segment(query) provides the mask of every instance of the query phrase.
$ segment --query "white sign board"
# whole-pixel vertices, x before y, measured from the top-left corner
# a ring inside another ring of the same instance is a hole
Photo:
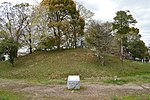
[[[70,75],[68,76],[67,85],[68,89],[80,89],[80,79],[79,75]]]

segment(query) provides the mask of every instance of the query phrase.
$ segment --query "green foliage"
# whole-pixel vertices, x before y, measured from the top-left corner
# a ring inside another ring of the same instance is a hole
[[[130,39],[132,35],[130,34],[134,34],[139,32],[140,31],[136,28],[130,26],[133,25],[137,23],[137,22],[130,13],[130,11],[128,10],[126,11],[119,11],[117,12],[115,17],[114,18],[114,22],[112,23],[113,27],[113,31],[115,32],[115,36],[116,36],[119,42],[120,50],[120,56],[122,64],[123,67],[123,59],[126,54],[125,54],[126,52],[128,56],[129,51],[126,49],[128,49],[128,45],[127,41],[128,43],[128,38]]]
[[[20,45],[19,43],[15,41],[11,38],[9,39],[4,39],[1,41],[0,42],[0,46],[1,52],[6,53],[9,55],[9,60],[13,67],[14,65],[14,58],[17,57],[17,51]]]
[[[43,0],[41,3],[42,6],[48,6],[49,10],[48,13],[48,25],[49,29],[53,29],[52,30],[50,34],[53,38],[53,39],[57,39],[57,49],[58,49],[62,46],[66,47],[67,48],[76,48],[77,46],[78,41],[76,40],[80,40],[77,38],[81,38],[83,36],[84,32],[83,33],[85,23],[84,19],[80,16],[79,12],[80,11],[76,9],[76,3],[72,0]]]
[[[1,27],[0,28],[1,32],[0,33],[0,38],[4,39],[1,44],[2,46],[3,44],[4,49],[6,49],[5,45],[9,47],[6,48],[9,49],[11,48],[11,50],[8,50],[10,54],[10,62],[13,63],[14,56],[15,57],[17,57],[18,47],[17,45],[20,44],[18,45],[23,46],[25,45],[25,41],[29,41],[27,40],[29,39],[25,38],[26,34],[26,29],[28,25],[28,22],[27,22],[30,16],[31,12],[31,6],[27,3],[23,3],[14,5],[8,2],[3,2],[5,3],[0,4],[0,10],[1,8],[0,13],[0,26],[3,26]]]
[[[148,49],[145,45],[145,44],[142,40],[139,40],[131,42],[129,46],[130,46],[130,50],[131,54],[135,59],[136,57],[141,59],[145,57],[145,56],[149,56],[147,55],[148,53]]]
[[[111,44],[113,37],[111,33],[112,29],[111,28],[111,24],[107,22],[106,23],[102,23],[94,21],[92,21],[88,27],[87,32],[86,39],[87,43],[89,46],[90,47],[91,47],[96,49],[96,53],[98,56],[102,65],[104,65],[105,59],[104,59],[107,54],[110,53],[111,45]]]
[[[52,49],[50,50],[56,49],[53,47],[58,45],[58,40],[59,42],[58,38],[54,37],[46,37],[48,38],[41,39],[41,41],[38,45],[38,49],[44,49],[42,48],[47,49]]]
[[[137,23],[137,21],[133,18],[131,14],[130,13],[129,15],[130,11],[119,11],[116,13],[116,17],[114,17],[113,30],[114,30],[118,31],[115,33],[122,35],[122,34],[126,34],[129,33],[130,29],[130,25]]]
[[[128,46],[127,47],[128,43],[126,42],[132,41],[130,40],[134,38],[135,40],[134,36],[138,37],[137,36],[138,32],[139,34],[139,29],[132,27],[129,26],[132,25],[138,22],[132,17],[132,14],[131,16],[130,11],[119,11],[116,13],[116,17],[114,17],[114,21],[112,25],[113,25],[113,30],[115,31],[115,35],[118,39],[120,41],[120,51],[122,53],[124,52],[122,51],[121,50],[122,49],[124,48],[122,47],[123,45],[126,49]]]

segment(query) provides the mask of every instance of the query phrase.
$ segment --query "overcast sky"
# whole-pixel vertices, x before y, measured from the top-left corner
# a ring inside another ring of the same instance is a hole
[[[120,10],[130,10],[130,12],[133,16],[138,22],[136,25],[136,27],[140,29],[140,33],[142,36],[142,40],[146,43],[147,47],[150,43],[150,5],[150,0],[76,0],[76,1],[81,3],[82,4],[88,9],[95,13],[94,17],[92,18],[104,21],[113,21],[114,16],[115,18],[115,13]],[[24,2],[29,2],[27,3],[35,4],[36,2],[37,1],[39,2],[43,0],[1,0],[0,1],[0,3],[5,1],[10,2],[14,4]]]

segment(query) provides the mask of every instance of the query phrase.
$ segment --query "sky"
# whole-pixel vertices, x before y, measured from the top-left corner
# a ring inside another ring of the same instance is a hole
[[[150,0],[76,0],[76,2],[78,2],[85,6],[86,8],[95,13],[93,17],[93,19],[104,21],[113,21],[113,19],[116,15],[116,12],[120,10],[130,10],[130,14],[132,14],[133,18],[137,20],[138,24],[137,22],[136,27],[140,29],[140,33],[142,36],[142,38],[141,38],[145,43],[148,46],[150,43],[150,5]],[[41,2],[43,0],[0,0],[0,3],[5,2],[11,2],[13,4],[25,2],[27,2],[31,4],[37,4],[37,2]]]

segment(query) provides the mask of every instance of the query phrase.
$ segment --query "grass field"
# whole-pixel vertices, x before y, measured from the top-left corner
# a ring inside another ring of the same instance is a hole
[[[24,93],[20,93],[11,91],[10,90],[8,91],[4,90],[0,90],[0,100],[26,100],[24,97]]]
[[[55,51],[47,52],[43,51],[39,52],[35,52],[32,54],[17,58],[15,62],[15,67],[12,67],[10,63],[6,61],[0,62],[0,78],[5,79],[9,79],[26,80],[34,82],[39,82],[47,84],[54,84],[52,83],[59,84],[64,84],[68,75],[80,75],[82,81],[89,82],[101,82],[117,84],[122,84],[130,82],[140,82],[144,83],[146,82],[150,82],[150,64],[149,64],[138,62],[129,61],[125,60],[124,62],[124,66],[122,68],[119,58],[110,54],[107,58],[107,64],[106,66],[102,66],[98,63],[97,59],[91,51],[86,49],[73,49],[71,50],[67,50]],[[114,77],[116,77],[116,75],[118,80],[114,81]]]
[[[130,96],[122,97],[122,100],[150,100],[150,94],[140,94],[142,95]]]

